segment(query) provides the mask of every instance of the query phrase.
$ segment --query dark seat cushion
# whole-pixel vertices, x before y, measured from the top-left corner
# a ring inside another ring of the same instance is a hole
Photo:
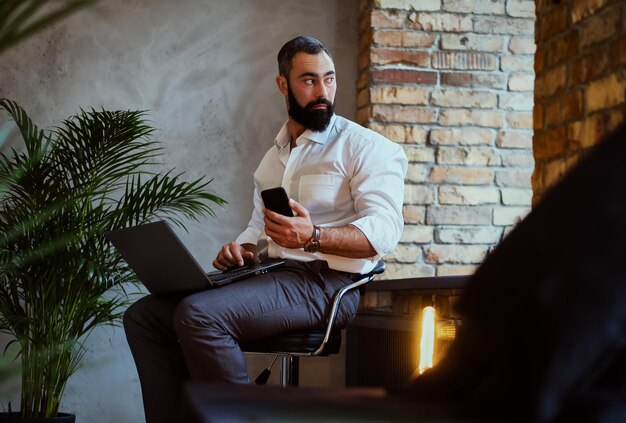
[[[316,350],[321,344],[323,340],[325,332],[322,328],[318,330],[298,331],[284,333],[241,345],[243,352],[276,353],[310,353]],[[339,329],[335,329],[331,333],[329,340],[324,350],[320,355],[325,356],[338,353],[341,343],[341,333]]]

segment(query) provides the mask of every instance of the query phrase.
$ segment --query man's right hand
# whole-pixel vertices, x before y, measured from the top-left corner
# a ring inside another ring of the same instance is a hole
[[[240,245],[235,242],[230,242],[222,247],[212,264],[217,269],[223,271],[236,266],[240,267],[246,264],[253,262],[256,248],[256,246],[252,244],[248,244]]]

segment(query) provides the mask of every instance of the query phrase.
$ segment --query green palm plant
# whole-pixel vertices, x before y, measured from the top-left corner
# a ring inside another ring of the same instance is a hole
[[[57,0],[53,2],[40,0],[2,0],[0,3],[0,54],[14,45],[85,7],[95,3],[96,0]]]
[[[66,383],[81,361],[83,354],[82,342],[97,325],[117,323],[128,298],[123,286],[128,282],[136,282],[135,276],[111,245],[104,239],[103,234],[112,229],[131,226],[159,218],[184,227],[184,220],[215,215],[210,205],[224,205],[225,201],[208,191],[209,180],[201,178],[189,182],[183,181],[180,174],[154,172],[154,166],[163,152],[158,143],[150,140],[153,130],[146,122],[141,111],[84,111],[64,121],[62,125],[51,131],[43,131],[35,125],[19,105],[6,99],[0,99],[0,107],[14,120],[26,147],[21,150],[13,149],[0,155],[0,207],[0,329],[14,337],[21,350],[22,379],[21,412],[24,417],[47,417],[56,415]]]

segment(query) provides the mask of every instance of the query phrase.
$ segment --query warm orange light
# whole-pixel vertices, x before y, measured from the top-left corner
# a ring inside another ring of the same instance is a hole
[[[435,311],[434,307],[428,306],[423,309],[422,318],[422,323],[420,345],[420,353],[419,367],[418,369],[420,375],[426,370],[433,367],[433,360],[435,340]]]

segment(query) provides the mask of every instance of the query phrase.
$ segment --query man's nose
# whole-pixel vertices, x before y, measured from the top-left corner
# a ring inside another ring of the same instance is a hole
[[[317,98],[327,98],[328,92],[328,90],[324,83],[320,83],[322,84],[318,84],[316,92]]]

